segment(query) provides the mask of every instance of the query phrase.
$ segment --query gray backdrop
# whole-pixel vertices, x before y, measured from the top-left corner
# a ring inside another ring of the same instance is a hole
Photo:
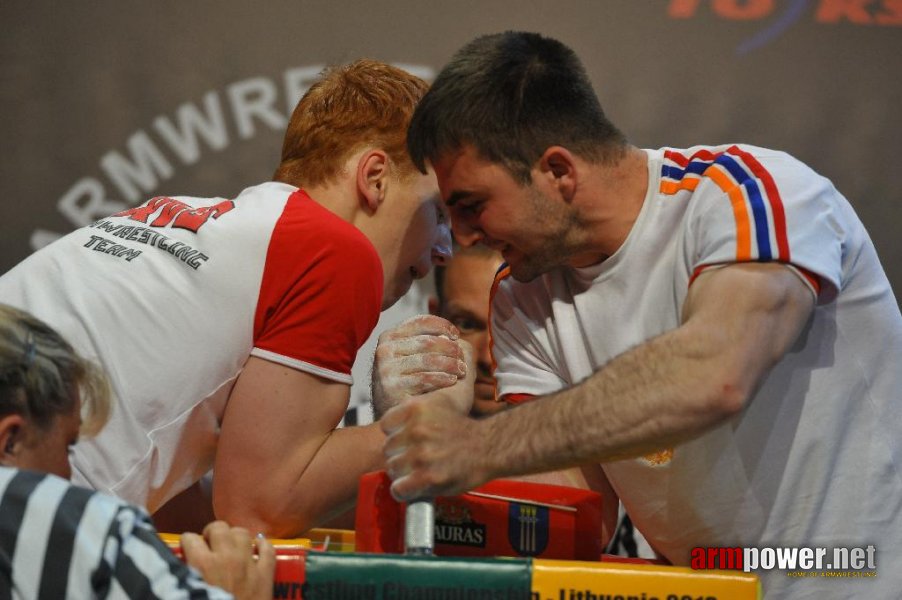
[[[289,109],[321,66],[368,56],[403,65],[429,78],[457,48],[477,34],[521,28],[552,35],[572,46],[583,59],[609,115],[639,147],[740,141],[787,150],[832,179],[857,209],[871,233],[898,297],[902,286],[902,243],[895,231],[902,222],[902,169],[898,163],[902,125],[902,5],[898,0],[560,0],[551,2],[483,0],[346,2],[338,0],[283,1],[77,2],[6,0],[0,5],[0,100],[2,156],[0,167],[0,274],[55,236],[156,194],[232,196],[246,186],[269,178],[276,164]]]

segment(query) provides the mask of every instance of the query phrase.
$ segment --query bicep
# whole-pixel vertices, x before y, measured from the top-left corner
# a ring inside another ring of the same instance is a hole
[[[813,312],[815,300],[811,289],[797,272],[785,265],[776,263],[740,263],[709,269],[701,273],[691,285],[684,305],[682,330],[688,333],[724,367],[745,373],[749,379],[746,383],[754,386],[759,378],[792,347]]]

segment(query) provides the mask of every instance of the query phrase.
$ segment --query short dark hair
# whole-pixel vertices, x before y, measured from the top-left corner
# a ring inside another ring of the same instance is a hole
[[[508,32],[478,37],[460,49],[442,70],[414,112],[407,138],[409,153],[417,168],[425,173],[427,160],[434,162],[441,154],[458,150],[464,145],[472,145],[482,158],[503,165],[521,184],[530,181],[530,169],[547,148],[553,145],[562,145],[591,162],[602,162],[621,156],[627,144],[623,134],[606,118],[582,64],[574,52],[561,42],[535,33]]]

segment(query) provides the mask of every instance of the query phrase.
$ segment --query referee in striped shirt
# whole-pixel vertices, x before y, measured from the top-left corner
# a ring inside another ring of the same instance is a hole
[[[66,342],[47,325],[24,312],[0,304],[0,599],[173,598],[271,598],[275,560],[273,547],[264,539],[257,540],[258,559],[252,554],[253,543],[247,531],[217,521],[207,526],[203,535],[184,534],[181,545],[188,563],[200,570],[204,577],[174,556],[157,535],[147,512],[108,495],[70,485],[68,451],[81,432],[93,434],[105,423],[109,402],[105,379],[96,367],[80,358]]]

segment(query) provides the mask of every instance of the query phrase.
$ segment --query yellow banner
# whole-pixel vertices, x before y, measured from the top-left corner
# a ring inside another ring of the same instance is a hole
[[[686,568],[654,565],[612,564],[535,559],[533,563],[532,586],[532,600],[760,600],[760,586],[757,576],[741,572],[727,571],[697,571]]]

